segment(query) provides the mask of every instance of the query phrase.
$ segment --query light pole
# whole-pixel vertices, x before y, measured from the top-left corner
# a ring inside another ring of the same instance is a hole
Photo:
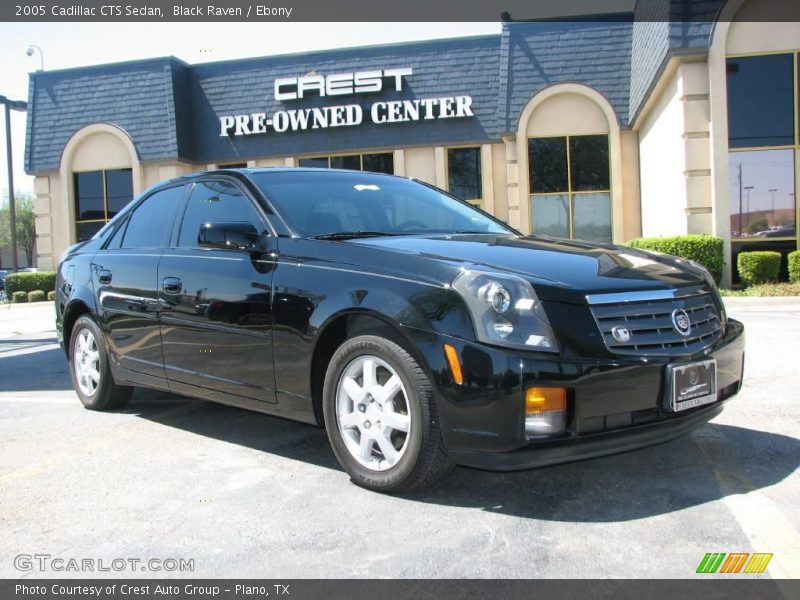
[[[746,198],[746,212],[748,225],[749,227],[750,217],[750,212],[749,208],[750,202],[750,191],[755,188],[753,187],[755,186],[744,186],[744,188],[743,189],[747,191]],[[741,230],[740,232],[740,236],[742,234]]]
[[[771,219],[772,221],[771,226],[775,226],[776,222],[775,211],[775,193],[779,190],[776,188],[771,188],[768,190],[771,194],[771,203],[772,207],[771,212]]]
[[[9,221],[11,242],[12,264],[14,271],[18,269],[17,243],[16,234],[16,221],[14,191],[12,149],[10,111],[13,110],[24,112],[28,109],[25,101],[14,101],[10,100],[4,96],[0,95],[0,104],[4,105],[6,132],[7,164],[8,174],[9,210]]]
[[[39,46],[35,45],[30,45],[26,51],[27,56],[33,56],[35,50],[38,50],[40,57],[40,71],[44,71],[43,51]]]

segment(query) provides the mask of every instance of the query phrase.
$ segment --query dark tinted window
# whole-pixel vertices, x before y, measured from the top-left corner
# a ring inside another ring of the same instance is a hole
[[[589,135],[585,136],[575,136],[569,138],[571,189],[574,192],[604,190],[610,189],[609,174],[608,139],[607,135]]]
[[[323,168],[328,168],[329,164],[328,161],[328,157],[319,157],[315,158],[308,158],[300,159],[298,163],[300,167]]]
[[[793,58],[791,54],[781,54],[727,59],[727,70],[729,145],[733,147],[753,147],[787,145],[794,144],[793,67]]]
[[[470,206],[427,186],[406,179],[377,174],[322,171],[316,173],[286,172],[253,174],[254,180],[288,224],[297,232],[310,237],[340,232],[367,231],[400,234],[427,232],[476,232],[509,233],[508,229],[490,219]]]
[[[105,219],[104,191],[103,186],[103,175],[102,171],[93,171],[95,172],[78,173],[74,174],[76,218],[78,220],[94,220]]]
[[[376,154],[363,154],[363,161],[362,170],[366,171],[390,174],[394,173],[393,153],[380,153]]]
[[[125,207],[133,198],[132,173],[132,169],[118,169],[105,171],[106,176],[107,208],[107,218],[110,219]]]
[[[172,223],[172,216],[181,199],[185,186],[177,186],[156,192],[147,198],[135,210],[129,219],[122,243],[122,248],[148,248],[164,246],[168,240],[168,236]]]
[[[181,226],[178,245],[182,247],[196,247],[201,224],[210,223],[248,223],[254,225],[259,232],[263,232],[265,228],[261,217],[249,198],[245,195],[234,185],[225,181],[205,181],[195,185],[188,202]]]
[[[480,148],[454,148],[448,150],[448,181],[450,193],[460,198],[468,200],[478,199],[482,197]]]
[[[330,158],[330,168],[342,169],[361,170],[361,164],[360,155],[349,155],[347,156],[334,156]]]
[[[565,137],[556,137],[552,138],[534,138],[528,140],[529,150],[530,188],[532,193],[551,193],[568,191],[567,145]]]

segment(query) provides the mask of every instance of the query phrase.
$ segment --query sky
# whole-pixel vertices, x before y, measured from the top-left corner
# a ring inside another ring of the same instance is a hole
[[[500,23],[452,23],[123,23],[0,23],[0,94],[15,100],[28,100],[28,73],[40,69],[40,55],[26,56],[26,50],[31,44],[42,48],[45,71],[89,65],[173,55],[190,64],[249,57],[429,39],[500,33]],[[12,112],[12,134],[15,190],[33,192],[33,179],[24,173],[25,113]],[[0,119],[0,199],[6,198],[8,187],[4,119]]]

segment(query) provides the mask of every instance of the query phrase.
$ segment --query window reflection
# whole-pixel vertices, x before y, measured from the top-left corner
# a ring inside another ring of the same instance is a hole
[[[733,152],[729,153],[729,168],[731,208],[730,224],[732,238],[745,238],[796,237],[795,218],[796,220],[795,196],[794,150],[788,149],[757,151]]]

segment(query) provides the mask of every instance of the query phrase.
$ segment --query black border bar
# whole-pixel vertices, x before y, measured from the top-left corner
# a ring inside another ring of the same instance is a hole
[[[572,19],[585,20],[633,19],[637,21],[666,21],[685,23],[714,22],[726,18],[725,4],[739,0],[557,0],[500,0],[398,0],[392,1],[358,0],[156,0],[11,0],[0,3],[0,21],[19,22],[261,22],[416,22],[567,20]],[[800,21],[800,3],[790,0],[753,5],[757,0],[750,0],[746,20],[751,21]]]

